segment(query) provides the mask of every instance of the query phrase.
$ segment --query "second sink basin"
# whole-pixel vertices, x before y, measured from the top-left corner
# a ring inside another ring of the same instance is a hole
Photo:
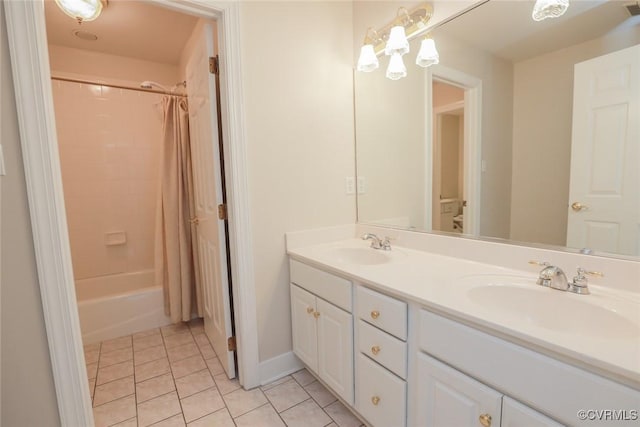
[[[639,319],[632,316],[629,318],[622,313],[629,311],[623,301],[590,295],[578,295],[538,286],[533,279],[514,276],[487,275],[466,276],[457,283],[468,287],[465,292],[469,301],[484,308],[542,328],[577,335],[588,335],[612,338],[622,338],[637,337],[640,333]]]

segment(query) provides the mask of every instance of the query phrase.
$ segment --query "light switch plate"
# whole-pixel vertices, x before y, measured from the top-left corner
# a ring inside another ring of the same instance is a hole
[[[362,176],[358,176],[357,179],[357,193],[361,195],[366,193],[366,178]]]
[[[347,195],[351,195],[355,194],[355,178],[353,177],[346,177],[345,180],[345,192]]]

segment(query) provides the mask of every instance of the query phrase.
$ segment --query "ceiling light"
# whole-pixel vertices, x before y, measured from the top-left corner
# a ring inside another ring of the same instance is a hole
[[[564,14],[569,6],[569,0],[536,0],[532,14],[532,18],[536,21],[540,21],[549,18],[555,18],[560,16]]]
[[[439,56],[434,40],[429,36],[427,36],[422,40],[420,49],[416,59],[416,64],[422,67],[428,67],[439,63]]]
[[[85,21],[91,21],[96,19],[108,4],[108,0],[55,0],[56,3],[63,12],[69,16],[77,20],[79,24]]]

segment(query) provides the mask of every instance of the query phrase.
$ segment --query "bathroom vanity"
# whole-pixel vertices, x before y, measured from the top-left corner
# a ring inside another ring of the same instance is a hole
[[[411,242],[398,238],[391,251],[370,249],[369,243],[354,237],[311,244],[314,240],[288,235],[293,341],[294,353],[331,391],[371,426],[533,426],[637,424],[640,406],[640,301],[636,293],[592,286],[592,295],[576,295],[535,285],[539,269],[527,267],[524,258],[522,270],[438,254],[399,245]]]

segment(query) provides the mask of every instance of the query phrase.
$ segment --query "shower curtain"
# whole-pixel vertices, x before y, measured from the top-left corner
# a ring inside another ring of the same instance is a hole
[[[156,222],[155,255],[155,276],[157,284],[162,284],[163,289],[165,314],[175,323],[190,320],[193,313],[202,318],[202,290],[196,275],[195,236],[195,227],[190,220],[195,216],[195,206],[193,200],[192,172],[187,103],[186,99],[176,96],[164,96],[163,101],[164,120],[163,125],[163,137],[161,151],[160,184]]]

